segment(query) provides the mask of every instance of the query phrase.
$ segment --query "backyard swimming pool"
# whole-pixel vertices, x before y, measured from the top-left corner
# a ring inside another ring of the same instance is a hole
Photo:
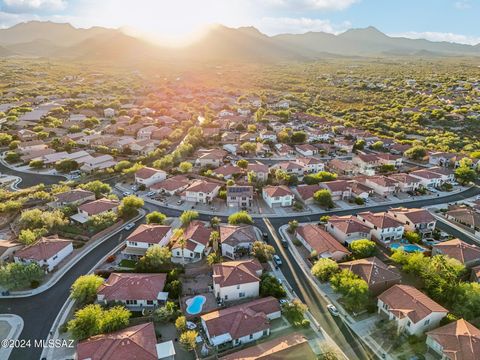
[[[409,253],[416,252],[425,252],[426,249],[422,247],[415,244],[409,244],[393,243],[395,244],[391,244],[390,247],[391,249],[395,250],[401,247],[405,250],[404,251]]]
[[[203,305],[206,301],[206,297],[202,295],[197,295],[192,298],[187,299],[186,302],[187,307],[186,310],[188,314],[193,315],[199,314],[202,310]]]

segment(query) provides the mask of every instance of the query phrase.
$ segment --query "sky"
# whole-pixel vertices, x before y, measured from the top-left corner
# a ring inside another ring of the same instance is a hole
[[[480,13],[480,0],[0,0],[0,28],[6,28],[20,22],[31,20],[49,20],[57,22],[69,22],[77,27],[102,26],[116,28],[122,27],[138,34],[148,35],[153,38],[175,42],[190,38],[201,33],[207,25],[217,23],[232,27],[247,26],[254,26],[267,35],[273,35],[281,33],[303,33],[309,31],[322,31],[338,34],[350,28],[358,28],[373,26],[388,35],[472,44],[480,43],[480,28],[478,24]]]

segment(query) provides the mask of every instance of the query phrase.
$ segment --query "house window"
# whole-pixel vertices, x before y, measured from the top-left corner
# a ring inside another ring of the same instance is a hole
[[[56,260],[58,257],[58,255],[55,255],[52,259],[52,260]]]
[[[249,339],[253,339],[253,334],[250,334],[249,337]]]
[[[245,292],[240,292],[239,295],[240,298],[245,297]]]
[[[126,300],[126,304],[129,305],[135,305],[137,304],[137,300]]]
[[[225,300],[228,300],[228,295],[225,295],[224,299],[225,297]]]
[[[153,300],[147,300],[147,305],[153,305]]]
[[[411,326],[411,322],[409,321],[408,320],[407,326],[410,327]]]
[[[426,319],[428,320],[425,320],[424,325],[425,326],[429,325],[430,321],[430,319]]]

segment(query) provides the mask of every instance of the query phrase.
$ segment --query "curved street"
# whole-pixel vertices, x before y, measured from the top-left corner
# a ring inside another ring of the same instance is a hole
[[[43,183],[43,184],[48,185],[52,185],[57,183],[60,181],[65,180],[65,177],[57,175],[52,175],[28,173],[17,171],[10,168],[6,166],[0,161],[0,173],[9,175],[16,176],[23,180],[17,184],[17,188],[23,189]]]
[[[26,298],[12,299],[0,299],[0,313],[12,313],[21,316],[26,323],[19,339],[31,340],[47,338],[52,325],[57,315],[68,297],[71,284],[81,275],[88,273],[106,254],[117,246],[128,233],[123,231],[102,243],[87,256],[83,258],[65,274],[61,281],[48,290],[38,295]],[[320,324],[325,330],[337,343],[351,359],[369,359],[373,357],[363,344],[349,329],[346,325],[339,320],[332,318],[325,307],[326,303],[306,278],[291,254],[276,243],[270,240],[270,244],[275,247],[284,264],[282,271],[298,297],[308,305],[309,309]],[[475,186],[462,193],[458,193],[447,197],[413,201],[401,204],[402,206],[419,207],[458,201],[480,194],[480,188]],[[17,360],[40,358],[42,348],[17,348],[13,350],[10,359]],[[27,176],[30,174],[20,173],[24,180],[21,184],[31,186],[41,183],[46,177],[51,185],[62,177],[54,176]],[[338,211],[328,213],[337,215],[354,214],[365,210],[378,211],[387,210],[391,206],[385,205]],[[171,217],[179,216],[182,211],[156,205],[146,204],[145,207],[148,211],[159,210]],[[275,231],[281,226],[288,223],[292,216],[281,218],[271,218],[270,221]],[[313,215],[294,217],[300,222],[307,222],[318,221],[318,217]],[[262,231],[270,232],[262,219],[256,219],[255,223]],[[201,215],[200,220],[209,220],[211,216],[207,215]],[[226,217],[219,216],[224,222]],[[4,168],[0,163],[0,171]],[[443,224],[442,229],[449,225]],[[20,176],[18,172],[12,175]],[[459,235],[452,231],[454,235]]]

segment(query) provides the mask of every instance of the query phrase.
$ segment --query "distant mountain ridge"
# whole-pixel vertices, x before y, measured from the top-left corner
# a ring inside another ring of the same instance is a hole
[[[480,43],[474,46],[447,42],[435,42],[423,39],[412,39],[397,37],[391,37],[372,27],[360,29],[351,29],[338,35],[321,32],[309,32],[302,34],[283,34],[269,37],[253,27],[230,28],[220,25],[214,26],[203,38],[183,48],[171,48],[159,46],[125,34],[121,30],[96,27],[85,29],[78,29],[67,23],[31,21],[0,30],[0,57],[19,56],[79,59],[129,61],[145,58],[153,59],[165,57],[198,60],[218,60],[274,62],[279,61],[306,61],[330,57],[359,57],[418,56],[427,57],[450,56],[480,56]]]

